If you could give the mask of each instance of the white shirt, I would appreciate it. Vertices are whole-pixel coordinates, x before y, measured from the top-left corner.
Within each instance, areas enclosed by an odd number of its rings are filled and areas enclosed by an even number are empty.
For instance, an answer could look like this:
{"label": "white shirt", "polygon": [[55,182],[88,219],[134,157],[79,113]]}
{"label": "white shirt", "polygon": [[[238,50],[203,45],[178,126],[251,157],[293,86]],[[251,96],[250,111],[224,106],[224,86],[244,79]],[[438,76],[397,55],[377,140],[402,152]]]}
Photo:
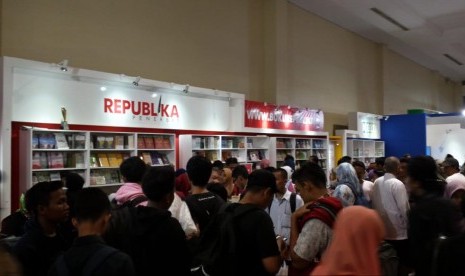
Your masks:
{"label": "white shirt", "polygon": [[192,234],[193,233],[197,231],[197,228],[194,221],[193,220],[191,214],[187,205],[175,192],[174,194],[174,199],[169,209],[173,217],[177,219],[181,225],[186,235]]}
{"label": "white shirt", "polygon": [[[269,212],[271,218],[274,226],[274,230],[276,235],[280,235],[284,238],[287,238],[287,244],[290,238],[291,218],[292,213],[291,211],[290,200],[291,192],[287,190],[280,200],[275,193],[272,203],[268,211],[268,207],[265,211]],[[302,198],[298,195],[296,195],[296,210],[304,205]]]}
{"label": "white shirt", "polygon": [[371,201],[371,196],[374,185],[374,183],[370,181],[364,180],[364,182],[362,184],[362,188],[364,195],[367,200],[367,201]]}
{"label": "white shirt", "polygon": [[384,223],[386,231],[385,240],[404,240],[408,238],[407,234],[408,222],[407,213],[409,209],[408,197],[405,185],[400,180],[396,179],[394,175],[390,173],[386,173],[384,176],[377,179],[374,184],[371,200],[373,208],[377,211]]}
{"label": "white shirt", "polygon": [[459,172],[454,174],[446,178],[446,182],[449,184],[450,183],[457,182],[455,183],[465,184],[465,176]]}

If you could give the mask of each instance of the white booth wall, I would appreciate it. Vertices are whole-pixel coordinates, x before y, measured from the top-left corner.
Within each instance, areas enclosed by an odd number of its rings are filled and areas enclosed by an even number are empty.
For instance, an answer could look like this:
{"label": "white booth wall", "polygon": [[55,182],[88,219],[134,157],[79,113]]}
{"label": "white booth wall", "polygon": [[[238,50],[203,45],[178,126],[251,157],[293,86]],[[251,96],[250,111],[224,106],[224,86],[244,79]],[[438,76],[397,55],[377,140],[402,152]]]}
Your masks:
{"label": "white booth wall", "polygon": [[431,150],[431,155],[434,159],[443,160],[447,154],[452,154],[458,161],[461,166],[465,161],[465,129],[461,128],[461,124],[457,123],[452,124],[443,124],[427,125],[427,146],[429,146]]}

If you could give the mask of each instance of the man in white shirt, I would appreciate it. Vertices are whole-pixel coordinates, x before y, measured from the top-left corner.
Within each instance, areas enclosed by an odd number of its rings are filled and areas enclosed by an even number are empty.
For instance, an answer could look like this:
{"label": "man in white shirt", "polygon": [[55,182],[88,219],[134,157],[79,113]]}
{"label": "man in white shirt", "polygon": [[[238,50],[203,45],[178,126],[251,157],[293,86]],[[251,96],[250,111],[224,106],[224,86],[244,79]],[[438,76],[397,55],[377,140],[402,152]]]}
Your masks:
{"label": "man in white shirt", "polygon": [[[441,165],[442,169],[444,173],[447,178],[446,179],[447,185],[445,191],[445,196],[453,201],[458,201],[461,203],[461,199],[463,195],[463,191],[465,188],[465,176],[460,173],[460,168],[458,160],[454,158],[446,158]],[[461,205],[457,203],[458,207]]]}
{"label": "man in white shirt", "polygon": [[395,177],[399,171],[400,163],[396,157],[390,157],[385,160],[384,171],[385,169],[385,175],[377,179],[374,183],[374,185],[371,199],[373,208],[378,212],[384,223],[386,231],[385,240],[395,248],[398,254],[401,265],[406,263],[406,259],[408,255],[408,238],[407,234],[408,224],[408,220],[407,213],[409,209],[408,197],[405,185]]}
{"label": "man in white shirt", "polygon": [[291,216],[293,212],[299,208],[304,204],[302,199],[298,194],[292,193],[286,189],[286,184],[288,177],[287,170],[280,168],[274,171],[273,173],[276,179],[277,191],[270,206],[267,211],[268,211],[273,222],[275,234],[281,236],[286,242],[288,244],[290,238]]}
{"label": "man in white shirt", "polygon": [[374,183],[370,181],[366,180],[366,174],[367,176],[365,164],[361,161],[353,161],[352,164],[356,172],[359,182],[362,186],[363,193],[367,201],[371,202],[371,194],[373,189]]}

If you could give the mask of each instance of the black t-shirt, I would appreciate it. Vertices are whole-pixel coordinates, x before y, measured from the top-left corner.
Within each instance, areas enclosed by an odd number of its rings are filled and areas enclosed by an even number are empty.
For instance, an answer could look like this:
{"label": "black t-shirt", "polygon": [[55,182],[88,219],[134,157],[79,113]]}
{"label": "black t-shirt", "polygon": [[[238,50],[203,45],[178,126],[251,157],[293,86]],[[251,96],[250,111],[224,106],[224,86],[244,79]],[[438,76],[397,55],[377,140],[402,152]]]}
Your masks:
{"label": "black t-shirt", "polygon": [[201,234],[203,229],[204,230],[213,215],[215,215],[225,203],[219,196],[211,192],[206,193],[191,195],[187,197],[185,201],[189,208],[192,218],[199,226]]}
{"label": "black t-shirt", "polygon": [[[236,262],[238,275],[270,275],[265,269],[262,263],[262,259],[269,257],[280,255],[276,240],[272,220],[264,210],[258,209],[256,211],[252,211],[244,214],[236,224],[236,238],[237,242],[236,253],[237,258]],[[237,210],[238,212],[242,208],[251,208],[240,203]]]}

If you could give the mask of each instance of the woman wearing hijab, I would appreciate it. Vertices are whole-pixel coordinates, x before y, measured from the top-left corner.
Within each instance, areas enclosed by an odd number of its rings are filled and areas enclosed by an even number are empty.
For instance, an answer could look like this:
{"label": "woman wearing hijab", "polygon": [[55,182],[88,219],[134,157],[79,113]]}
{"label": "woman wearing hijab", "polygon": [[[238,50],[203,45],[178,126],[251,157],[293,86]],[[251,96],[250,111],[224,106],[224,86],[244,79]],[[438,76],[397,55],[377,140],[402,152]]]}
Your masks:
{"label": "woman wearing hijab", "polygon": [[320,263],[310,275],[381,275],[380,261],[378,255],[378,248],[384,236],[384,226],[378,214],[374,211],[362,206],[353,206],[342,209],[335,222],[332,241],[328,249],[324,254]]}
{"label": "woman wearing hijab", "polygon": [[362,188],[357,177],[355,170],[350,163],[341,163],[336,170],[337,184],[333,194],[333,196],[340,199],[344,207],[350,206],[355,204],[357,197],[364,198]]}

